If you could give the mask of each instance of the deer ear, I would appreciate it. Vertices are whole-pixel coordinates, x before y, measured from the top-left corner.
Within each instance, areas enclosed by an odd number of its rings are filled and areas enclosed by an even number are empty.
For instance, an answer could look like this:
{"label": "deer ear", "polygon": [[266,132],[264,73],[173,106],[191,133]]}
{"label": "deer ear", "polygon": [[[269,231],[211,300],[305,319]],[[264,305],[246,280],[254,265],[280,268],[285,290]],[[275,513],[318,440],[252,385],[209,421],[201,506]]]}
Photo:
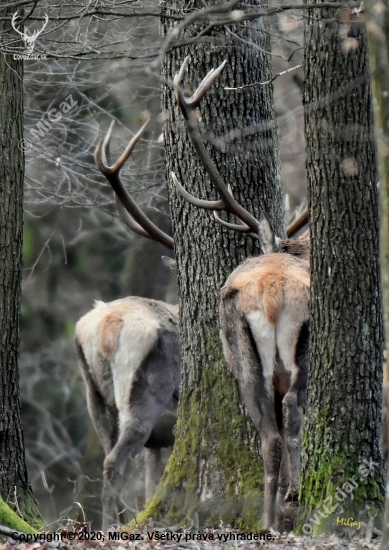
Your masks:
{"label": "deer ear", "polygon": [[278,240],[275,235],[268,218],[264,211],[262,211],[260,217],[258,228],[258,232],[260,243],[264,253],[269,253],[278,251]]}

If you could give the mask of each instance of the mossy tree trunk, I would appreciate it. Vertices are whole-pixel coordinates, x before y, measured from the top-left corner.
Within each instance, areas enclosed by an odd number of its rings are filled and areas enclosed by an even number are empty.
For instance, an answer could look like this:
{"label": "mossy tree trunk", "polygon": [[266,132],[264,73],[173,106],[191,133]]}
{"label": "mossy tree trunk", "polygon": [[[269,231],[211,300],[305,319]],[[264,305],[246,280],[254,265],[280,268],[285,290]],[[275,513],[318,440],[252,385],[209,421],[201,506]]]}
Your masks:
{"label": "mossy tree trunk", "polygon": [[[375,0],[369,0],[366,4],[368,15],[368,30],[369,54],[375,111],[376,135],[378,146],[380,174],[380,235],[381,269],[386,350],[388,349],[389,339],[389,151],[388,147],[389,139],[389,8],[388,1],[383,2]],[[389,492],[387,491],[386,496],[381,549],[385,550],[389,549]],[[389,394],[385,402],[389,404]],[[385,368],[389,368],[387,362]]]}
{"label": "mossy tree trunk", "polygon": [[[165,85],[162,94],[163,109],[166,113],[165,147],[178,275],[181,315],[182,384],[175,447],[156,495],[146,508],[143,517],[167,517],[170,524],[198,519],[198,526],[227,523],[249,529],[258,528],[262,498],[263,469],[259,456],[257,435],[244,410],[236,384],[224,360],[219,337],[219,302],[220,290],[230,272],[245,258],[259,253],[258,245],[250,238],[235,235],[216,224],[211,212],[203,211],[188,205],[178,196],[170,181],[170,172],[174,171],[185,187],[196,196],[214,200],[216,196],[188,138],[182,115],[176,106],[172,86]],[[259,216],[260,209],[265,209],[271,217],[279,234],[283,233],[283,207],[279,168],[277,133],[275,125],[271,86],[257,86],[237,92],[223,89],[268,80],[270,75],[268,39],[260,21],[251,21],[247,26],[243,23],[229,29],[236,33],[236,38],[223,27],[215,29],[191,47],[177,48],[166,54],[163,66],[163,76],[170,82],[179,69],[186,55],[190,56],[189,68],[183,83],[193,91],[211,68],[215,68],[226,58],[227,64],[221,76],[202,104],[202,125],[207,137],[207,148],[226,183],[231,183],[235,198],[253,214]],[[205,6],[201,1],[183,1],[180,6],[170,0],[162,4],[167,13],[177,15],[188,14]],[[189,25],[178,38],[193,37],[205,27],[198,23]],[[171,20],[166,20],[162,26],[165,38],[172,31]],[[261,2],[247,0],[236,7],[261,6]],[[236,130],[235,137],[231,139],[231,132]]]}
{"label": "mossy tree trunk", "polygon": [[[16,61],[9,55],[0,57],[0,121],[1,125],[0,156],[0,324],[1,339],[0,344],[0,496],[27,521],[35,521],[39,516],[29,483],[25,462],[25,455],[20,415],[19,382],[18,373],[20,305],[22,267],[23,192],[24,176],[24,154],[18,145],[23,136],[23,72],[22,61]],[[0,34],[9,29],[10,23],[3,20],[0,24]],[[6,7],[1,14],[12,14],[15,10]]]}
{"label": "mossy tree trunk", "polygon": [[305,25],[305,116],[307,147],[307,163],[312,244],[311,255],[312,286],[311,291],[311,348],[307,411],[303,442],[303,468],[301,486],[304,532],[334,528],[337,524],[336,517],[362,517],[382,503],[384,487],[383,478],[383,462],[380,445],[383,332],[379,264],[379,228],[376,160],[365,24],[352,10],[322,9],[308,12]]}

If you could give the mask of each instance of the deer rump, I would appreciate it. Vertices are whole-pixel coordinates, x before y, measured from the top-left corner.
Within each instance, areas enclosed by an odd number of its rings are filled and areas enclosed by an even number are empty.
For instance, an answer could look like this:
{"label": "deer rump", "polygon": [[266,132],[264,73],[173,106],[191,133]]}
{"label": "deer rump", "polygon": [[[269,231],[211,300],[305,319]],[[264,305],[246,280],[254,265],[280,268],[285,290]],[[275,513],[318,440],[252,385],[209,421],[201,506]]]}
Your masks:
{"label": "deer rump", "polygon": [[[277,498],[277,515],[278,531],[290,530],[295,520],[293,508],[297,505],[300,471],[298,438],[305,404],[308,372],[309,320],[309,292],[310,278],[308,261],[288,254],[271,253],[246,261],[231,274],[222,290],[220,308],[221,338],[226,359],[239,384],[241,395],[249,414],[260,434],[267,481],[265,485],[265,508],[267,512],[264,526],[266,530],[274,524]],[[287,507],[288,502],[293,504]]]}
{"label": "deer rump", "polygon": [[174,428],[179,395],[180,372],[178,322],[178,307],[154,300],[136,297],[129,297],[108,303],[96,302],[95,308],[80,319],[76,326],[76,346],[81,371],[86,385],[88,410],[105,453],[103,506],[105,514],[111,514],[122,485],[123,472],[129,457],[134,457],[144,447],[160,449],[174,444]]}
{"label": "deer rump", "polygon": [[238,334],[242,332],[255,344],[255,353],[260,360],[266,377],[270,376],[280,364],[292,375],[291,365],[295,364],[296,345],[304,326],[310,318],[308,309],[310,285],[309,263],[301,259],[282,254],[274,253],[247,260],[231,274],[221,292],[220,316],[221,322],[221,335],[224,351],[233,372],[237,377],[241,369],[242,354],[237,352],[239,348],[249,349],[253,346],[241,346]]}

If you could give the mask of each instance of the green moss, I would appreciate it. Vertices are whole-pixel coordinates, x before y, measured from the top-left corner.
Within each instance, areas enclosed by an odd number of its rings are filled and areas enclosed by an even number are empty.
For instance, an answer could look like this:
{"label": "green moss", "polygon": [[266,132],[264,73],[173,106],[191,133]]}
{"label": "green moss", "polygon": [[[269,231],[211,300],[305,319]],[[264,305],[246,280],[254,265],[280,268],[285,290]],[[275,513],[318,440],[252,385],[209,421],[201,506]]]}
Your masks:
{"label": "green moss", "polygon": [[[193,390],[182,396],[176,430],[176,444],[156,493],[137,517],[137,524],[145,525],[150,517],[160,521],[164,519],[171,524],[189,525],[196,513],[201,527],[219,525],[220,521],[242,529],[255,530],[259,529],[260,505],[262,501],[263,467],[258,455],[257,439],[240,403],[237,384],[229,372],[222,353],[218,334],[214,333],[207,336],[204,354],[197,359],[200,363],[199,378]],[[205,465],[210,461],[214,462],[214,471],[219,476],[217,489],[213,488],[212,498],[202,498],[198,493],[199,479],[204,473]],[[251,433],[252,441],[248,445],[247,433]],[[212,364],[212,369],[201,368],[206,364]]]}
{"label": "green moss", "polygon": [[23,497],[19,502],[19,508],[23,518],[27,522],[36,530],[42,529],[45,525],[40,515],[35,498],[33,496],[32,492],[24,490]]}
{"label": "green moss", "polygon": [[38,532],[34,528],[22,519],[0,498],[0,524],[1,524],[19,531],[32,534]]}
{"label": "green moss", "polygon": [[317,534],[331,530],[336,526],[336,519],[340,514],[344,517],[352,517],[366,520],[369,513],[370,504],[377,506],[383,502],[383,492],[374,475],[374,469],[369,469],[367,464],[357,455],[349,457],[343,447],[329,452],[322,452],[331,448],[331,438],[326,422],[328,414],[325,410],[317,415],[317,432],[314,439],[322,444],[314,446],[314,442],[307,432],[304,432],[303,445],[309,454],[312,466],[309,470],[303,471],[300,488],[300,511],[297,532],[304,533],[303,526],[309,524],[313,529],[313,534]]}

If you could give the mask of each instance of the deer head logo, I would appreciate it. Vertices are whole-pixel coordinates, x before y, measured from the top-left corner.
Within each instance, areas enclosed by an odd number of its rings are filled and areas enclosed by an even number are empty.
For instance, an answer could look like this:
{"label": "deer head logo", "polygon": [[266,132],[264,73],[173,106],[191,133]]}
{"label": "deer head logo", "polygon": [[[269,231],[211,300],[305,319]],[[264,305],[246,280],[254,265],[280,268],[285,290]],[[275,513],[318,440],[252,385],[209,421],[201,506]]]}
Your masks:
{"label": "deer head logo", "polygon": [[13,28],[22,38],[24,42],[25,48],[28,55],[32,54],[34,49],[35,43],[38,37],[43,31],[47,25],[49,18],[47,14],[45,14],[45,20],[43,25],[41,29],[34,31],[32,35],[28,35],[26,31],[22,32],[16,26],[16,20],[19,16],[17,11],[13,16],[11,23]]}

